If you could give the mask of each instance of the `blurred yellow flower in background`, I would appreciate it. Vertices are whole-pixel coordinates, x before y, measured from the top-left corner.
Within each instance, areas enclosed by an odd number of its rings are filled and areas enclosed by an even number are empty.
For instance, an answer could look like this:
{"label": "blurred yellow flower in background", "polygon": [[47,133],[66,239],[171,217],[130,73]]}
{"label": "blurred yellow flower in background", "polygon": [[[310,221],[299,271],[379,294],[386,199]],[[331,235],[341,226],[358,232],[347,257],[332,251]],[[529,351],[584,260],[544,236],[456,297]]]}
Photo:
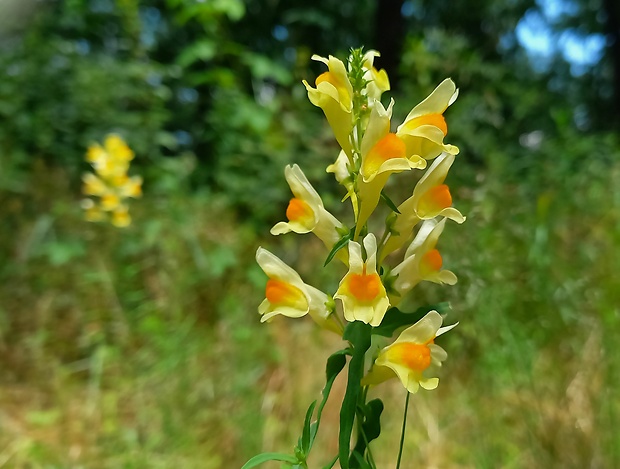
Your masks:
{"label": "blurred yellow flower in background", "polygon": [[99,198],[98,202],[89,198],[82,201],[82,207],[85,211],[85,220],[90,221],[101,221],[108,220],[116,227],[127,227],[131,222],[128,206],[122,202],[128,198],[136,198],[142,196],[142,176],[136,176],[129,177],[127,173],[130,166],[130,162],[134,157],[134,153],[120,136],[111,133],[105,138],[103,147],[97,143],[89,147],[86,154],[86,161],[92,165],[95,173],[84,173],[82,177],[83,184],[82,191],[84,195]]}

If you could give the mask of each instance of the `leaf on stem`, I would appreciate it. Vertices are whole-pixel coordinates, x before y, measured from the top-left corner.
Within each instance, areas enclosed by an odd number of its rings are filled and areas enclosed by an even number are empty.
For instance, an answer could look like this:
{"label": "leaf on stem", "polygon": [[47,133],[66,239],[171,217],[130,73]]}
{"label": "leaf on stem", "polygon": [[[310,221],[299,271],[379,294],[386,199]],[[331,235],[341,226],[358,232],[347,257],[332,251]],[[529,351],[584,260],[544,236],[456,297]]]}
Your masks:
{"label": "leaf on stem", "polygon": [[341,409],[340,416],[339,451],[339,456],[340,464],[342,469],[349,469],[349,463],[350,441],[361,388],[361,381],[364,370],[364,360],[366,351],[369,349],[372,326],[359,321],[355,321],[348,324],[344,331],[343,338],[351,343],[353,350],[352,357],[349,363],[349,367],[347,387]]}
{"label": "leaf on stem", "polygon": [[310,427],[310,437],[308,451],[309,451],[313,444],[319,427],[323,409],[328,399],[333,383],[346,364],[346,355],[351,355],[351,350],[347,348],[336,352],[329,357],[326,366],[326,384],[322,392],[323,399],[322,400],[318,407],[317,414],[317,419]]}
{"label": "leaf on stem", "polygon": [[269,461],[278,461],[287,462],[293,464],[298,464],[298,459],[293,456],[287,454],[281,453],[274,453],[263,453],[255,456],[243,465],[241,469],[250,469]]}
{"label": "leaf on stem", "polygon": [[381,199],[385,201],[385,202],[392,211],[398,214],[401,214],[394,202],[388,197],[384,190],[382,190],[380,194]]}
{"label": "leaf on stem", "polygon": [[332,249],[328,255],[326,260],[324,264],[324,267],[328,265],[340,249],[346,246],[351,239],[353,239],[354,235],[355,228],[352,228],[349,232],[343,235],[334,245]]}

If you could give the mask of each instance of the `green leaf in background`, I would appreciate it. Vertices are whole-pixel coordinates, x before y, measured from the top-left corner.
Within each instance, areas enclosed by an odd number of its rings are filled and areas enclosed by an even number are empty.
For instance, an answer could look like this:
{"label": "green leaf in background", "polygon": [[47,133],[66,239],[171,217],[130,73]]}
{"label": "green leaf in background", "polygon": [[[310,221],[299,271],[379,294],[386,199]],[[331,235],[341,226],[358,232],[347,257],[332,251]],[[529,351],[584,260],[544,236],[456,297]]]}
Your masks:
{"label": "green leaf in background", "polygon": [[364,360],[366,351],[370,348],[372,327],[359,321],[355,321],[346,326],[343,336],[344,339],[349,341],[353,347],[353,352],[349,367],[347,387],[340,414],[339,453],[340,464],[342,469],[349,469],[349,460],[350,440],[361,388],[361,380],[364,370]]}
{"label": "green leaf in background", "polygon": [[443,302],[437,304],[424,306],[411,313],[407,313],[400,311],[397,307],[393,307],[388,310],[381,324],[372,330],[372,334],[388,337],[392,337],[394,333],[398,328],[408,326],[413,324],[419,320],[430,311],[434,310],[440,313],[440,314],[449,311],[451,305],[447,302]]}
{"label": "green leaf in background", "polygon": [[263,453],[255,456],[243,465],[241,469],[250,469],[269,461],[278,461],[287,462],[293,464],[297,464],[298,460],[293,456],[286,454],[285,453],[273,453]]}
{"label": "green leaf in background", "polygon": [[177,64],[183,67],[187,67],[198,61],[208,61],[215,57],[217,50],[217,44],[213,40],[203,39],[192,44],[184,49],[177,58]]}

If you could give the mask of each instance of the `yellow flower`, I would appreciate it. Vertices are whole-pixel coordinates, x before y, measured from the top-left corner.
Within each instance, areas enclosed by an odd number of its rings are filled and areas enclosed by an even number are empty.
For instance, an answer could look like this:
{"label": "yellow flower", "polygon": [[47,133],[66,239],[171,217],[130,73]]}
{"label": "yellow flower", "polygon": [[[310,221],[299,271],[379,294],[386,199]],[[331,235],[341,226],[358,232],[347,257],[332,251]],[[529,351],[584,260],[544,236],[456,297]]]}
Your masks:
{"label": "yellow flower", "polygon": [[406,144],[409,153],[418,155],[426,159],[432,159],[444,152],[457,155],[459,151],[457,147],[443,143],[443,139],[447,135],[448,129],[443,113],[457,98],[458,92],[454,83],[451,79],[446,79],[423,101],[413,108],[403,123],[397,128],[397,133]]}
{"label": "yellow flower", "polygon": [[83,194],[88,195],[98,196],[102,196],[108,192],[109,190],[105,182],[92,173],[84,173],[82,176],[83,185],[82,190]]}
{"label": "yellow flower", "polygon": [[93,200],[89,199],[83,199],[80,204],[83,209],[85,210],[84,215],[86,220],[91,222],[95,222],[102,221],[105,216],[100,207],[95,204]]}
{"label": "yellow flower", "polygon": [[332,315],[332,311],[327,306],[329,298],[325,293],[303,282],[299,274],[276,256],[264,248],[259,247],[256,253],[256,260],[261,268],[269,278],[266,287],[265,294],[266,298],[259,306],[258,310],[261,315],[261,322],[267,321],[277,315],[282,315],[292,318],[298,318],[309,314],[319,326],[338,333],[342,332],[341,328]]}
{"label": "yellow flower", "polygon": [[342,280],[334,297],[342,301],[345,319],[350,322],[358,320],[368,324],[374,327],[380,324],[390,304],[386,291],[376,268],[376,239],[372,233],[366,236],[363,241],[367,259],[363,261],[361,244],[353,241],[349,241],[349,271]]}
{"label": "yellow flower", "polygon": [[369,50],[364,55],[364,69],[366,69],[366,73],[364,75],[364,79],[368,82],[367,89],[367,93],[368,97],[372,98],[370,101],[374,100],[379,101],[383,92],[390,90],[390,85],[387,73],[384,69],[378,70],[373,66],[374,58],[380,56],[379,52],[373,50]]}
{"label": "yellow flower", "polygon": [[292,231],[299,234],[312,232],[331,250],[333,246],[340,238],[337,228],[343,227],[342,223],[325,209],[320,196],[312,186],[299,166],[295,165],[285,167],[285,177],[294,196],[290,201],[286,211],[288,222],[280,222],[273,226],[270,232],[274,235],[284,234]]}
{"label": "yellow flower", "polygon": [[408,292],[420,282],[424,280],[436,283],[453,285],[458,281],[454,273],[448,270],[441,270],[443,262],[440,254],[436,247],[437,242],[445,226],[445,218],[438,223],[434,220],[426,220],[421,227],[405,254],[404,260],[392,270],[391,275],[397,276],[392,286],[399,295],[390,296],[391,304],[397,304],[404,296]]}
{"label": "yellow flower", "polygon": [[134,152],[132,151],[121,137],[115,134],[110,134],[105,138],[104,145],[105,149],[112,159],[120,162],[123,161],[131,161],[134,157]]}
{"label": "yellow flower", "polygon": [[121,201],[120,197],[116,193],[110,192],[105,194],[101,198],[101,208],[105,211],[114,211],[120,207]]}
{"label": "yellow flower", "polygon": [[442,363],[448,357],[444,349],[434,343],[435,338],[455,327],[458,323],[441,328],[442,318],[437,311],[430,311],[419,321],[402,332],[395,342],[381,350],[370,372],[362,381],[362,385],[371,385],[378,384],[390,378],[398,377],[403,385],[409,392],[414,393],[418,391],[419,387],[429,390],[435,389],[438,385],[439,379],[433,376]]}
{"label": "yellow flower", "polygon": [[357,222],[357,235],[376,207],[380,198],[381,192],[391,174],[416,168],[421,169],[426,168],[426,160],[417,155],[409,153],[405,143],[397,134],[390,132],[390,122],[394,101],[392,100],[386,110],[380,102],[375,102],[371,112],[366,131],[361,144],[361,159],[360,177],[358,181],[358,186],[361,205]]}
{"label": "yellow flower", "polygon": [[131,222],[131,218],[128,212],[128,207],[125,205],[120,205],[112,212],[111,222],[113,225],[120,228],[129,226]]}
{"label": "yellow flower", "polygon": [[456,209],[452,207],[452,198],[448,186],[443,183],[456,157],[451,154],[445,153],[435,159],[430,167],[414,188],[413,195],[397,207],[399,211],[392,226],[393,232],[388,239],[382,252],[382,260],[386,255],[402,246],[409,238],[414,227],[420,220],[432,219],[438,216],[446,217],[460,224],[464,222],[466,218]]}
{"label": "yellow flower", "polygon": [[338,142],[347,155],[352,156],[352,148],[350,140],[350,134],[353,128],[352,112],[353,104],[353,90],[344,63],[338,59],[332,56],[327,59],[314,54],[311,59],[322,62],[328,66],[328,70],[317,77],[315,84],[316,88],[311,87],[305,79],[303,83],[307,90],[309,99],[314,105],[322,109]]}
{"label": "yellow flower", "polygon": [[86,159],[100,176],[108,180],[113,184],[113,179],[124,176],[129,168],[129,163],[134,157],[134,153],[127,145],[119,135],[111,134],[106,137],[103,148],[98,144],[94,144],[89,147],[87,151]]}
{"label": "yellow flower", "polygon": [[143,180],[141,176],[132,176],[131,178],[127,177],[125,179],[122,183],[117,186],[118,190],[122,197],[127,197],[136,198],[142,196],[142,188],[141,190]]}
{"label": "yellow flower", "polygon": [[[87,150],[86,159],[93,167],[96,174],[87,173],[82,176],[83,184],[82,192],[87,195],[100,197],[100,202],[96,207],[93,201],[88,207],[84,206],[86,219],[90,221],[98,221],[108,218],[114,226],[125,227],[132,223],[128,211],[128,207],[122,203],[128,197],[140,197],[142,193],[142,177],[138,176],[128,177],[127,172],[131,161],[134,157],[134,153],[118,135],[111,134],[105,138],[103,147],[98,144],[91,145]],[[103,212],[109,212],[109,216]]]}

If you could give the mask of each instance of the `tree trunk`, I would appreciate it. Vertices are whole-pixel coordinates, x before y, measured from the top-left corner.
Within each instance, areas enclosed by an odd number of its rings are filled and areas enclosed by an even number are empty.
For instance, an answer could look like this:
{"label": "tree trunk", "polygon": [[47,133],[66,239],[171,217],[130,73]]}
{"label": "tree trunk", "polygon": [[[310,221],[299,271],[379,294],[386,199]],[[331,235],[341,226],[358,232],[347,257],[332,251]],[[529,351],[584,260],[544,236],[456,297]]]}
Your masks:
{"label": "tree trunk", "polygon": [[404,0],[377,0],[374,35],[375,37],[375,48],[381,53],[381,57],[376,60],[376,64],[377,68],[385,68],[389,76],[392,89],[397,88],[397,83],[398,71],[405,34],[405,26],[404,19],[401,12]]}

